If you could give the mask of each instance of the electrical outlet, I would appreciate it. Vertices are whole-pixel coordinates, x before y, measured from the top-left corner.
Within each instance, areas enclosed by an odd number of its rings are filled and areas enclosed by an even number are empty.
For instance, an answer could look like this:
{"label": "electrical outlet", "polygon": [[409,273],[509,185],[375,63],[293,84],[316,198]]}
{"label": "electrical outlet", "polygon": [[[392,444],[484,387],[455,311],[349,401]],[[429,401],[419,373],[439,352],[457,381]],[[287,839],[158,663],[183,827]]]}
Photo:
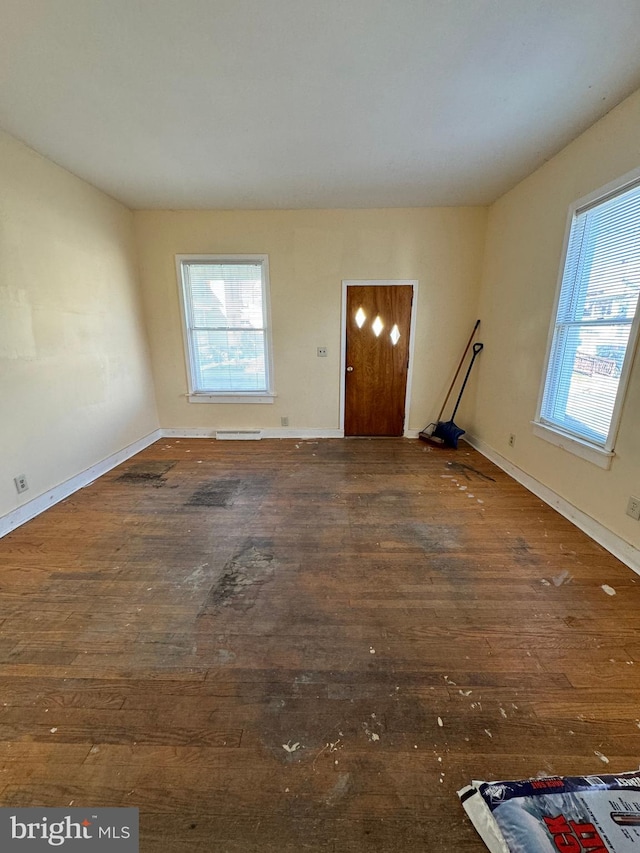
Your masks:
{"label": "electrical outlet", "polygon": [[325,347],[318,347],[317,350],[317,357],[327,357],[327,348]]}
{"label": "electrical outlet", "polygon": [[637,520],[640,520],[640,498],[632,496],[630,496],[628,501],[626,513],[631,517]]}
{"label": "electrical outlet", "polygon": [[510,447],[514,447],[515,443],[515,438],[516,438],[515,434],[510,434],[509,436],[508,443]]}
{"label": "electrical outlet", "polygon": [[284,427],[288,427],[289,425],[289,420],[288,416],[285,416],[281,417],[281,426]]}
{"label": "electrical outlet", "polygon": [[25,475],[19,475],[14,478],[15,487],[18,493],[22,493],[28,490],[28,485],[27,480]]}

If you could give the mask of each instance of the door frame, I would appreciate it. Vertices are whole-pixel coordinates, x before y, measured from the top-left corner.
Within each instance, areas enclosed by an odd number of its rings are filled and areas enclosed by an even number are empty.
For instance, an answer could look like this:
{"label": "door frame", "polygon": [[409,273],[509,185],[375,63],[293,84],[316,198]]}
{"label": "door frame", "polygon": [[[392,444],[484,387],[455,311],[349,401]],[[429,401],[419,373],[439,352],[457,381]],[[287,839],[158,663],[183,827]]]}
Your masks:
{"label": "door frame", "polygon": [[418,280],[398,279],[396,280],[342,280],[341,336],[340,369],[340,415],[339,428],[344,436],[346,390],[345,386],[346,376],[346,352],[347,318],[346,312],[347,302],[347,289],[351,286],[412,286],[412,297],[410,327],[409,356],[404,411],[403,436],[407,438],[407,430],[406,426],[411,395],[417,310]]}

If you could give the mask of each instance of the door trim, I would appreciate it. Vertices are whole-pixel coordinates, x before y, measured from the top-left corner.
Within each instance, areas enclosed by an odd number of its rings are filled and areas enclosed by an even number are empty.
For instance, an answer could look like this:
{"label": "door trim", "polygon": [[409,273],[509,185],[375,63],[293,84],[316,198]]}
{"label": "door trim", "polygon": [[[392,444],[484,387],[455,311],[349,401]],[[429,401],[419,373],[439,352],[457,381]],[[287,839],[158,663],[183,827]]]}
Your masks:
{"label": "door trim", "polygon": [[407,424],[411,394],[414,354],[416,320],[417,314],[418,280],[400,279],[398,280],[342,280],[341,335],[340,370],[340,414],[339,429],[344,432],[345,416],[345,404],[346,342],[347,320],[346,314],[347,298],[347,288],[351,286],[412,286],[412,299],[410,326],[409,359],[404,411],[403,436],[408,438]]}

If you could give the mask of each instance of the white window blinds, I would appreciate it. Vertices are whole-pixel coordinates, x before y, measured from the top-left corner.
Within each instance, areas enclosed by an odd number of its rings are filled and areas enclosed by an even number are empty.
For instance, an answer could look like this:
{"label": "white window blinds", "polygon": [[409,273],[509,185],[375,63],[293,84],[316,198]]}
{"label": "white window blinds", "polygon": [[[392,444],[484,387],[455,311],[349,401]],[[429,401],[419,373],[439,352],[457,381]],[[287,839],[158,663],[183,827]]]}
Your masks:
{"label": "white window blinds", "polygon": [[625,365],[633,353],[631,335],[640,289],[640,186],[636,185],[582,209],[578,209],[573,219],[568,244],[539,420],[605,450],[612,449],[617,417],[624,391],[621,381],[627,371]]}
{"label": "white window blinds", "polygon": [[192,391],[196,393],[236,393],[269,392],[269,386],[265,264],[264,260],[225,260],[220,261],[208,260],[185,260],[181,262],[186,330]]}

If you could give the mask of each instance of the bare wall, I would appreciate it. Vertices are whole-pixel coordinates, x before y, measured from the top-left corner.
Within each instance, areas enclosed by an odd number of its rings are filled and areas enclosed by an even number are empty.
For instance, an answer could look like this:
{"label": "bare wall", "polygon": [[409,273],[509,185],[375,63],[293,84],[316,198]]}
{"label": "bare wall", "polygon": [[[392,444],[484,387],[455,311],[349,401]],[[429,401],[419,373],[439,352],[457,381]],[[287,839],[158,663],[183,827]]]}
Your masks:
{"label": "bare wall", "polygon": [[[0,395],[3,416],[0,420],[0,517],[152,432],[158,425],[146,335],[143,327],[131,213],[118,203],[5,134],[0,134]],[[26,475],[30,490],[18,496],[12,479],[19,474]]]}
{"label": "bare wall", "polygon": [[[289,418],[290,429],[333,430],[339,427],[341,284],[342,279],[418,279],[419,289],[412,395],[406,425],[408,429],[422,429],[435,415],[475,318],[486,220],[486,208],[443,208],[433,209],[254,211],[139,211],[134,213],[161,426],[168,429],[279,428],[283,415]],[[269,254],[276,404],[189,404],[185,397],[187,389],[174,255],[196,253]],[[328,347],[328,357],[320,359],[315,355],[317,346]]]}
{"label": "bare wall", "polygon": [[[473,431],[476,437],[551,490],[635,547],[640,547],[640,524],[624,515],[629,494],[640,495],[640,454],[638,440],[640,417],[640,356],[636,355],[611,470],[604,470],[532,435],[530,422],[535,416],[558,277],[565,227],[569,204],[640,166],[640,91],[620,105],[527,179],[496,202],[490,209],[480,304],[486,346],[480,371]],[[507,446],[510,432],[516,435],[515,447]]]}

